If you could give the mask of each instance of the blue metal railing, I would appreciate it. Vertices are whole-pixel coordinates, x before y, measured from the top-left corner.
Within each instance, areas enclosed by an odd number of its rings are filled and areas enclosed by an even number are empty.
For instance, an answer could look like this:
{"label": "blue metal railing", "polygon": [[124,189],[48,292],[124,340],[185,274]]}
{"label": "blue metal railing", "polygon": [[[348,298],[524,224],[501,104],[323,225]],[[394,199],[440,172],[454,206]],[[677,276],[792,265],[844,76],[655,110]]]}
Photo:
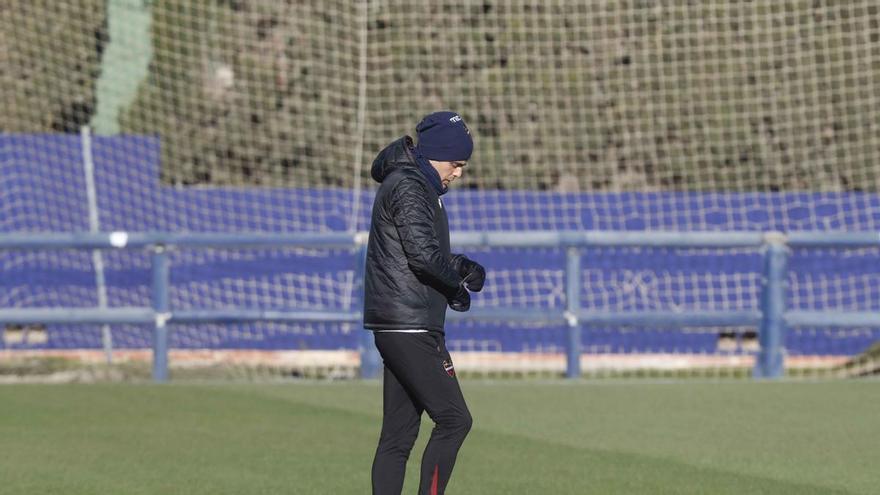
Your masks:
{"label": "blue metal railing", "polygon": [[[568,328],[566,377],[580,377],[581,336],[582,327],[589,324],[661,326],[758,326],[761,346],[754,369],[755,378],[778,378],[784,373],[783,348],[787,325],[803,325],[841,327],[857,326],[880,327],[880,312],[844,312],[785,311],[788,251],[792,247],[822,247],[855,248],[880,246],[880,234],[868,232],[801,232],[788,234],[748,232],[677,232],[531,231],[527,232],[474,232],[453,234],[452,241],[456,246],[488,247],[566,247],[566,306],[564,310],[507,308],[476,308],[467,313],[449,313],[450,320],[506,319],[566,324]],[[58,234],[28,233],[0,235],[0,249],[150,249],[152,253],[152,307],[86,308],[30,308],[0,309],[0,324],[50,324],[65,323],[116,324],[153,324],[153,379],[160,383],[168,380],[168,324],[179,323],[266,321],[359,323],[362,315],[357,310],[323,311],[231,309],[209,310],[173,310],[169,304],[169,249],[177,247],[311,247],[360,249],[355,268],[356,285],[362,292],[366,233],[294,234],[137,233],[113,232],[109,233],[70,233]],[[580,308],[581,248],[623,246],[689,248],[724,248],[751,247],[764,249],[764,275],[760,311],[697,311],[685,313],[666,311],[634,312],[599,312]],[[360,344],[362,377],[377,377],[381,364],[368,331],[364,333]]]}

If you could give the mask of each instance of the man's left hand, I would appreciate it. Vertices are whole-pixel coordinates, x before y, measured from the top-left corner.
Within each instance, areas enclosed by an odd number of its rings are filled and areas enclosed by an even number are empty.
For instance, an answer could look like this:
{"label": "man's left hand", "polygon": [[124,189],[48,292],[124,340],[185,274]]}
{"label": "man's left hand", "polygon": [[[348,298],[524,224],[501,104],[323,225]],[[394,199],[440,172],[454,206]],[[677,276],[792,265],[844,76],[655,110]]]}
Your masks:
{"label": "man's left hand", "polygon": [[449,307],[455,311],[461,312],[465,312],[469,310],[471,302],[470,294],[469,293],[463,284],[458,288],[457,292],[448,299]]}
{"label": "man's left hand", "polygon": [[468,290],[478,292],[482,289],[485,281],[486,273],[484,267],[478,263],[465,257],[461,261],[461,270],[460,272],[463,278],[463,281]]}

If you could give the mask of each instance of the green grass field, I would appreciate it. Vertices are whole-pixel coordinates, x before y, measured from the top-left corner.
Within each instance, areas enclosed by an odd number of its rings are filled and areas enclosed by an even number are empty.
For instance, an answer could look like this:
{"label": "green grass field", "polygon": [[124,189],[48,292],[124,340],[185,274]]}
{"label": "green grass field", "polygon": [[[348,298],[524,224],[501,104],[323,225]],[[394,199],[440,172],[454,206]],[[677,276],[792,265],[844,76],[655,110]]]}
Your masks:
{"label": "green grass field", "polygon": [[[675,494],[807,494],[880,493],[880,381],[799,383],[663,383],[465,382],[465,390],[476,424],[462,451],[447,494]],[[380,424],[381,389],[378,383],[305,383],[270,385],[12,385],[0,387],[0,494],[368,494],[371,459]],[[410,463],[404,494],[415,493],[419,458],[431,425],[426,422]]]}

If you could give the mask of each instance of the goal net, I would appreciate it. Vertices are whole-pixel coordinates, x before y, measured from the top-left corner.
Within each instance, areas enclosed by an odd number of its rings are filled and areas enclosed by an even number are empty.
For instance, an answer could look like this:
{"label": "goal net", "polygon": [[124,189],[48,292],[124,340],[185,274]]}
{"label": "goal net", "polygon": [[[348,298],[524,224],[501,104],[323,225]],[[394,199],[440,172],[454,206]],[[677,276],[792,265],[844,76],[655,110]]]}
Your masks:
{"label": "goal net", "polygon": [[[453,231],[529,230],[803,231],[880,230],[880,8],[875,1],[822,2],[490,0],[404,1],[386,0],[280,2],[272,0],[7,0],[0,9],[0,233],[119,231],[270,233],[366,231],[375,184],[368,175],[371,160],[384,144],[413,130],[421,116],[441,108],[461,112],[473,134],[477,147],[463,178],[445,199]],[[584,250],[581,308],[602,311],[760,310],[761,254],[758,249],[665,249],[645,247]],[[359,309],[355,251],[290,249],[182,250],[173,254],[171,308]],[[149,256],[141,252],[80,252],[70,251],[0,252],[0,308],[150,306]],[[735,374],[752,366],[756,328],[647,328],[584,328],[584,371],[609,374],[685,368]],[[176,326],[171,339],[176,350],[299,352],[342,368],[356,366],[360,329],[350,324],[252,324]],[[879,250],[797,250],[790,254],[789,309],[880,311]],[[450,323],[450,344],[465,368],[481,372],[528,370],[557,374],[564,366],[565,325],[503,321]],[[557,249],[475,249],[473,256],[490,268],[485,292],[475,297],[475,308],[515,307],[554,312],[565,307],[564,253]],[[23,350],[101,349],[109,339],[116,351],[149,347],[150,328],[52,325],[45,328],[6,327],[0,349]],[[834,371],[861,357],[880,336],[877,329],[792,328],[787,335],[786,351],[791,363]]]}

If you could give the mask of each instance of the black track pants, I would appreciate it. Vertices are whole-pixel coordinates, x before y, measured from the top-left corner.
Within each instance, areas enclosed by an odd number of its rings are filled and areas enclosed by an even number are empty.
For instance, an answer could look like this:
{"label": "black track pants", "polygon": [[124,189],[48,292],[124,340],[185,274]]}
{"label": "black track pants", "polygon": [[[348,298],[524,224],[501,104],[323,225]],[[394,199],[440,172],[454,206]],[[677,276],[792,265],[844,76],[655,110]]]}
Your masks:
{"label": "black track pants", "polygon": [[418,333],[375,332],[375,342],[385,364],[383,391],[383,423],[379,442],[372,468],[373,495],[400,495],[402,489],[407,459],[418,435],[421,413],[426,410],[435,425],[422,458],[419,495],[440,495],[444,493],[454,465],[457,453],[471,426],[472,420],[459,386],[443,335],[438,332]]}

